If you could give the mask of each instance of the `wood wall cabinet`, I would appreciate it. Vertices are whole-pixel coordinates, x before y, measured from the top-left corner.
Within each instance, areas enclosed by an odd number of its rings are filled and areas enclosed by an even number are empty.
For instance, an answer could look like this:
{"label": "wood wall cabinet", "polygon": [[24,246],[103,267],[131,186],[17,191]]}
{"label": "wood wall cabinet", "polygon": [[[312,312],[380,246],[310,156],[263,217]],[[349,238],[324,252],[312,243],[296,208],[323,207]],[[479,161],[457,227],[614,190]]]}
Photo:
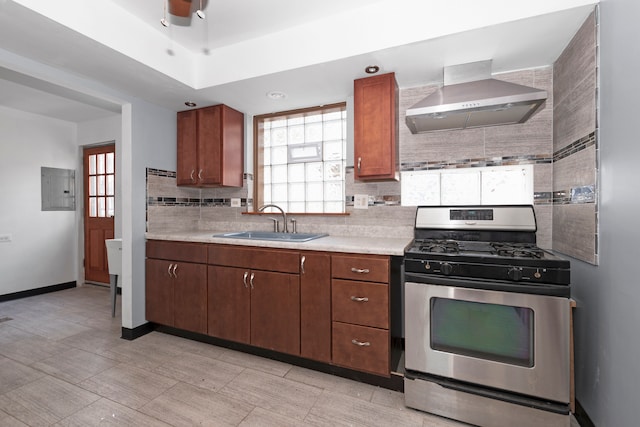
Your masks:
{"label": "wood wall cabinet", "polygon": [[310,359],[328,363],[331,361],[331,255],[326,253],[312,252],[300,252],[300,313],[301,356]]}
{"label": "wood wall cabinet", "polygon": [[390,377],[389,287],[390,273],[388,256],[370,256],[332,255],[332,360],[334,364],[379,375]]}
{"label": "wood wall cabinet", "polygon": [[359,180],[397,180],[399,159],[398,150],[398,89],[394,72],[381,75],[354,80],[354,179]]}
{"label": "wood wall cabinet", "polygon": [[146,317],[148,321],[189,331],[201,333],[206,333],[207,327],[207,307],[206,303],[207,285],[206,246],[201,244],[158,241],[147,241],[146,248],[147,255],[146,266]]}
{"label": "wood wall cabinet", "polygon": [[299,252],[273,249],[260,249],[222,245],[210,245],[209,250],[208,261],[210,265],[208,271],[208,335],[249,344],[263,348],[296,355],[300,355],[300,291]]}
{"label": "wood wall cabinet", "polygon": [[177,115],[177,185],[198,187],[221,186],[242,187],[243,183],[244,159],[244,114],[222,104],[214,106],[180,112]]}

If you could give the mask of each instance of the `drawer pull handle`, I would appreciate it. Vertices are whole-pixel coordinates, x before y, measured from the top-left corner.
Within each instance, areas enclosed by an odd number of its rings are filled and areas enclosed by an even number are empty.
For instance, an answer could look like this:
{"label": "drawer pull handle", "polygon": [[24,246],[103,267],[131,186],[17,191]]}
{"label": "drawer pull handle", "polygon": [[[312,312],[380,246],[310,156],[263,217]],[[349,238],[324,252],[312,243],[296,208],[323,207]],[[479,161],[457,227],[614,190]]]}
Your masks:
{"label": "drawer pull handle", "polygon": [[361,269],[353,267],[352,266],[351,271],[354,273],[363,274],[367,274],[371,271],[368,269]]}
{"label": "drawer pull handle", "polygon": [[173,264],[169,264],[167,272],[170,277],[172,277],[171,270],[173,266]]}
{"label": "drawer pull handle", "polygon": [[352,339],[351,342],[355,345],[363,347],[364,346],[369,346],[372,344],[369,342],[362,342],[355,339]]}
{"label": "drawer pull handle", "polygon": [[249,273],[245,271],[243,277],[243,281],[245,288],[248,288],[247,280],[248,274]]}
{"label": "drawer pull handle", "polygon": [[358,302],[367,302],[369,301],[368,297],[360,297],[352,296],[350,297],[351,301]]}
{"label": "drawer pull handle", "polygon": [[304,274],[305,274],[305,270],[304,265],[305,267],[306,256],[302,256],[301,259],[301,273]]}
{"label": "drawer pull handle", "polygon": [[251,289],[254,289],[254,282],[253,282],[255,275],[256,274],[252,272],[250,278],[250,283]]}
{"label": "drawer pull handle", "polygon": [[174,278],[177,278],[176,270],[177,270],[178,265],[177,263],[173,266],[172,273]]}

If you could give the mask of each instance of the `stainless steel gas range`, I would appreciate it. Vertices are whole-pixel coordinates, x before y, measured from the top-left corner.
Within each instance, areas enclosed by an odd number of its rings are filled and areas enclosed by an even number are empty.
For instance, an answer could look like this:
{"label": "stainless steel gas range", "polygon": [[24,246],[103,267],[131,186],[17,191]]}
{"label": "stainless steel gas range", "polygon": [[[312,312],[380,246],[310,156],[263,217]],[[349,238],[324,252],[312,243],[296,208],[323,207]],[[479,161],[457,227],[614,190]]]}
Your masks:
{"label": "stainless steel gas range", "polygon": [[477,425],[494,427],[529,426],[569,426],[570,382],[570,263],[536,246],[537,226],[533,207],[528,205],[510,206],[423,206],[417,208],[414,243],[405,250],[404,264],[405,332],[405,402],[407,406]]}

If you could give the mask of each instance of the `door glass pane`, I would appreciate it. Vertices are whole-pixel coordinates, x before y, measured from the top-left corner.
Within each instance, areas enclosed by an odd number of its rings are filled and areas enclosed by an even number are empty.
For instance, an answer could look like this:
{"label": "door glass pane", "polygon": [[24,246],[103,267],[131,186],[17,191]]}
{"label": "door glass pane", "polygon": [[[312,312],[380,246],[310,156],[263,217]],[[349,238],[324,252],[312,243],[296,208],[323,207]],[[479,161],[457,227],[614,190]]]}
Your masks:
{"label": "door glass pane", "polygon": [[106,195],[113,196],[114,194],[114,175],[107,175],[106,178]]}
{"label": "door glass pane", "polygon": [[90,197],[89,200],[89,216],[92,217],[97,217],[97,202],[95,197]]}
{"label": "door glass pane", "polygon": [[97,180],[95,176],[90,176],[89,179],[89,196],[96,196],[97,194]]}
{"label": "door glass pane", "polygon": [[103,197],[99,197],[97,198],[98,202],[98,217],[106,217],[106,209],[105,198]]}
{"label": "door glass pane", "polygon": [[110,174],[115,172],[115,156],[113,152],[111,152],[106,154],[106,173]]}
{"label": "door glass pane", "polygon": [[96,173],[96,155],[90,155],[89,158],[89,174],[91,175],[95,175]]}
{"label": "door glass pane", "polygon": [[106,186],[105,181],[105,177],[104,175],[100,175],[98,176],[97,177],[97,182],[98,186],[97,187],[98,195],[105,195]]}
{"label": "door glass pane", "polygon": [[532,367],[534,363],[534,316],[533,309],[494,304],[481,303],[443,298],[431,298],[431,304],[430,327],[431,349],[526,367]]}
{"label": "door glass pane", "polygon": [[107,213],[107,217],[113,217],[115,214],[115,208],[114,197],[108,197],[106,198],[107,208],[106,206]]}
{"label": "door glass pane", "polygon": [[104,174],[105,172],[105,154],[98,154],[97,157],[97,162],[96,160],[97,166],[96,173],[99,174]]}

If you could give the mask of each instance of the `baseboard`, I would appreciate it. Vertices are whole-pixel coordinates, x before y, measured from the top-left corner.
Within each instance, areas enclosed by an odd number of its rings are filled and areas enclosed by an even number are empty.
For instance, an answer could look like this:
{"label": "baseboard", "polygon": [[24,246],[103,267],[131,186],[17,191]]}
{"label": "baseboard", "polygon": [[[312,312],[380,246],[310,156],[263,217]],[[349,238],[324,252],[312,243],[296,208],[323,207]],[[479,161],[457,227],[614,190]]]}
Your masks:
{"label": "baseboard", "polygon": [[576,406],[575,417],[581,427],[595,427],[594,423],[592,421],[578,400],[576,398]]}
{"label": "baseboard", "polygon": [[47,293],[59,291],[76,287],[77,285],[76,281],[73,281],[64,283],[48,286],[7,294],[3,295],[0,295],[0,302],[30,297]]}
{"label": "baseboard", "polygon": [[121,338],[128,340],[134,340],[151,332],[155,329],[155,325],[148,322],[144,324],[132,329],[123,327],[121,329]]}

